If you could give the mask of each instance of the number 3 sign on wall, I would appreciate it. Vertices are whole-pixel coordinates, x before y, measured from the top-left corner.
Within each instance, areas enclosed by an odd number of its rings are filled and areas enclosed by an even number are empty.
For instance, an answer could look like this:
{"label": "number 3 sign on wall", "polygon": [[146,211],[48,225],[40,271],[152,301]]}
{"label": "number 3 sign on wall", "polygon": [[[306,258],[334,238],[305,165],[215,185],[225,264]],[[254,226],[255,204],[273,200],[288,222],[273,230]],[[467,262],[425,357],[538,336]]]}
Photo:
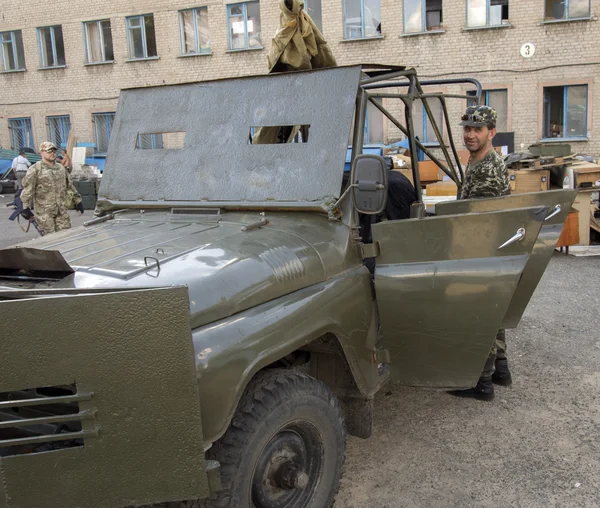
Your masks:
{"label": "number 3 sign on wall", "polygon": [[521,46],[520,51],[521,57],[528,58],[532,57],[535,53],[535,45],[531,43],[525,43]]}

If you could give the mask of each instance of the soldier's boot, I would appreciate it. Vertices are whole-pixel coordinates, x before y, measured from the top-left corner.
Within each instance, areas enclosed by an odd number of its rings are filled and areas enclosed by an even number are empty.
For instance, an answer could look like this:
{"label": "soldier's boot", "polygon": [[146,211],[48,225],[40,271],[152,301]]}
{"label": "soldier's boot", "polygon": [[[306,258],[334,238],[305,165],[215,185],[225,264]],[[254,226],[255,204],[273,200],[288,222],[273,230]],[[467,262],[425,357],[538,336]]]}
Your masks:
{"label": "soldier's boot", "polygon": [[479,400],[490,401],[494,399],[494,389],[491,376],[483,376],[479,378],[476,386],[472,388],[463,390],[454,390],[449,392],[451,395],[464,398],[474,398]]}
{"label": "soldier's boot", "polygon": [[492,377],[492,382],[498,385],[505,386],[510,386],[512,383],[512,377],[510,371],[508,367],[508,363],[506,358],[497,358],[495,361],[495,371]]}

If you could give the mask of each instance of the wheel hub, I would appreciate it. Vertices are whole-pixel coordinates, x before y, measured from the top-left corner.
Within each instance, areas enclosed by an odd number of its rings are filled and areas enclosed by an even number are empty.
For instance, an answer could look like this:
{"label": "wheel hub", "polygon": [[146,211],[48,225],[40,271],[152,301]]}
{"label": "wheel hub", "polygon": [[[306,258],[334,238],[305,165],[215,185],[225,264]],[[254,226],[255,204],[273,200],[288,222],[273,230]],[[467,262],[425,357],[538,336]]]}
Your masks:
{"label": "wheel hub", "polygon": [[310,442],[297,432],[288,428],[282,430],[270,439],[256,465],[252,483],[252,497],[255,508],[297,508],[309,506],[320,471],[321,465],[320,460],[316,460]]}

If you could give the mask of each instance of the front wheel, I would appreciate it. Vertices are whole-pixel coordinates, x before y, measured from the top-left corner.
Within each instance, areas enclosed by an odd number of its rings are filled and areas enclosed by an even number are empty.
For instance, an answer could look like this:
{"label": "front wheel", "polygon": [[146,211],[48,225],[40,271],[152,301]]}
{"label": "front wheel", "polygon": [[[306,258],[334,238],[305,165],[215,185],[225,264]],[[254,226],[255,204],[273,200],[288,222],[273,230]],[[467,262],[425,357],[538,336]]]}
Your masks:
{"label": "front wheel", "polygon": [[303,373],[278,369],[261,372],[249,383],[226,433],[208,452],[208,458],[220,461],[222,490],[215,499],[205,500],[209,508],[327,508],[332,505],[338,489],[345,457],[345,429],[339,401],[323,383]]}

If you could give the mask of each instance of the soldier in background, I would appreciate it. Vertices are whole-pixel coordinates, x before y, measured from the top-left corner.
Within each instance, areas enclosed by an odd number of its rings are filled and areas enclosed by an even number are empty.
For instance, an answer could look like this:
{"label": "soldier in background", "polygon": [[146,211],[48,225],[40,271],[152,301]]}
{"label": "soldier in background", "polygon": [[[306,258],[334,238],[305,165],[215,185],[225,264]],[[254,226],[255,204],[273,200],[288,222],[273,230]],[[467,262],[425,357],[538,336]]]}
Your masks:
{"label": "soldier in background", "polygon": [[62,164],[56,162],[56,154],[57,148],[52,142],[45,142],[40,145],[40,153],[43,159],[30,167],[23,181],[23,190],[21,197],[24,209],[29,209],[33,206],[38,223],[44,235],[61,230],[70,228],[71,224],[67,206],[67,196],[72,197],[76,209],[82,215],[84,211],[81,197],[73,185],[70,175]]}
{"label": "soldier in background", "polygon": [[[487,106],[470,106],[462,117],[464,144],[471,154],[465,171],[465,175],[460,194],[460,199],[471,199],[501,196],[510,194],[510,188],[508,172],[502,158],[495,150],[492,145],[492,140],[496,133],[497,112],[492,108]],[[449,393],[458,396],[475,398],[481,400],[492,400],[494,396],[493,383],[505,386],[509,386],[512,382],[506,355],[506,347],[505,332],[502,328],[497,334],[495,342],[491,350],[478,383],[475,387],[467,390],[456,390]]]}

